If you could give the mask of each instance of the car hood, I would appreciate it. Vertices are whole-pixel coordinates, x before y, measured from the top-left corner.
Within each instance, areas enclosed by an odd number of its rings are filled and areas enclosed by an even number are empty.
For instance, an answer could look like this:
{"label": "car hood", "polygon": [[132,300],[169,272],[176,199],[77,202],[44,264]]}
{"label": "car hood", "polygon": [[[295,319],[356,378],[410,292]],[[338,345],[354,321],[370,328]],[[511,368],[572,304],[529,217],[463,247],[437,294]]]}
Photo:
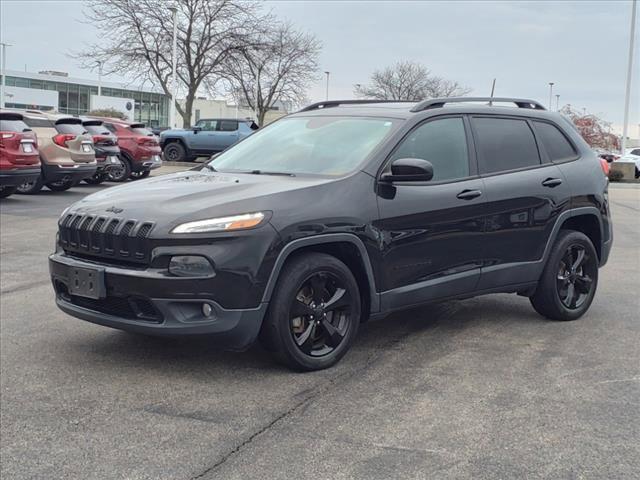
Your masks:
{"label": "car hood", "polygon": [[164,130],[160,132],[159,137],[162,137],[166,135],[177,134],[184,134],[184,132],[187,132],[192,130],[184,129],[179,129],[175,128],[177,129],[170,129]]}
{"label": "car hood", "polygon": [[189,221],[259,211],[271,211],[286,203],[291,192],[314,187],[322,188],[326,183],[332,183],[336,179],[323,177],[295,177],[268,175],[234,174],[217,172],[195,171],[187,171],[134,182],[106,189],[88,196],[73,205],[67,213],[78,213],[155,222],[160,228],[153,230],[159,233],[170,231],[174,226]]}

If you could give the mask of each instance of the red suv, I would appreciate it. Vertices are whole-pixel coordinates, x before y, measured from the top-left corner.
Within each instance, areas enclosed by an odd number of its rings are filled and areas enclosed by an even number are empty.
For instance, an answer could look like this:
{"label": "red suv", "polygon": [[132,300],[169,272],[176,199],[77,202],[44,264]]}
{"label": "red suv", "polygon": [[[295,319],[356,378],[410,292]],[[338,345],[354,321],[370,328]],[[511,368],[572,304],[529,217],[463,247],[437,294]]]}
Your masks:
{"label": "red suv", "polygon": [[40,164],[39,153],[37,149],[37,139],[35,133],[24,123],[22,114],[16,112],[0,111],[0,198],[7,197],[16,191],[17,186],[23,183],[36,180],[40,174]]}
{"label": "red suv", "polygon": [[158,168],[162,165],[161,150],[157,137],[142,123],[130,123],[119,119],[109,118],[100,118],[106,128],[118,137],[118,145],[121,151],[121,157],[125,168],[109,172],[110,181],[122,182],[128,178],[137,179],[147,177],[152,169]]}

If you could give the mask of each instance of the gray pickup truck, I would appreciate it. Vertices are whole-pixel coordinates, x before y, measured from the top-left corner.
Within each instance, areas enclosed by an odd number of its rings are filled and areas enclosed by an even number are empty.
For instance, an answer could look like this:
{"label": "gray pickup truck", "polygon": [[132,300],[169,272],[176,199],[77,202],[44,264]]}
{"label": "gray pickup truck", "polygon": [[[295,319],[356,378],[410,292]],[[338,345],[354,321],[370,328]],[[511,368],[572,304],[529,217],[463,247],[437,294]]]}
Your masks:
{"label": "gray pickup truck", "polygon": [[165,130],[160,133],[160,144],[165,160],[178,162],[183,161],[193,161],[200,156],[208,156],[222,151],[238,141],[248,136],[258,128],[253,120],[221,119],[199,119],[191,129],[173,129]]}

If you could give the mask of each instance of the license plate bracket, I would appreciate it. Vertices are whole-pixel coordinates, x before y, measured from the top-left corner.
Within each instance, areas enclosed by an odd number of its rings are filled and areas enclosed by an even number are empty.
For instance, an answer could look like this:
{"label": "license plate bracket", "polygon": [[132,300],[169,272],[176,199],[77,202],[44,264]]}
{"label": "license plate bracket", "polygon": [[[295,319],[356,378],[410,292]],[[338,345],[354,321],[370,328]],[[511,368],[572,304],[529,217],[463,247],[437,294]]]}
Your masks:
{"label": "license plate bracket", "polygon": [[104,278],[104,269],[95,268],[77,267],[72,266],[69,270],[68,277],[68,289],[70,294],[87,298],[96,299],[106,298],[106,290]]}
{"label": "license plate bracket", "polygon": [[30,143],[23,143],[22,146],[24,153],[33,153],[33,145]]}
{"label": "license plate bracket", "polygon": [[92,148],[90,144],[82,144],[82,151],[85,153],[90,153],[92,150]]}

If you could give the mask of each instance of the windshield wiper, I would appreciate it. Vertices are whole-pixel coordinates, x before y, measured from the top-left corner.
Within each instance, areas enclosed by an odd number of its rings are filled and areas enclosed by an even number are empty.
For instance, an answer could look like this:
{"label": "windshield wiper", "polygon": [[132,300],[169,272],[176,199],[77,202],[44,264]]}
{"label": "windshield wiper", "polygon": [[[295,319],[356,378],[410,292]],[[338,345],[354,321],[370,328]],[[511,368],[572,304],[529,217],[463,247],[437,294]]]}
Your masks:
{"label": "windshield wiper", "polygon": [[203,167],[207,169],[212,172],[217,172],[217,170],[211,165],[207,163],[206,163],[202,165],[204,166]]}
{"label": "windshield wiper", "polygon": [[246,171],[248,172],[241,172],[244,173],[259,175],[273,175],[286,176],[295,177],[296,175],[292,173],[287,172],[267,171],[259,170],[255,169],[257,170]]}

